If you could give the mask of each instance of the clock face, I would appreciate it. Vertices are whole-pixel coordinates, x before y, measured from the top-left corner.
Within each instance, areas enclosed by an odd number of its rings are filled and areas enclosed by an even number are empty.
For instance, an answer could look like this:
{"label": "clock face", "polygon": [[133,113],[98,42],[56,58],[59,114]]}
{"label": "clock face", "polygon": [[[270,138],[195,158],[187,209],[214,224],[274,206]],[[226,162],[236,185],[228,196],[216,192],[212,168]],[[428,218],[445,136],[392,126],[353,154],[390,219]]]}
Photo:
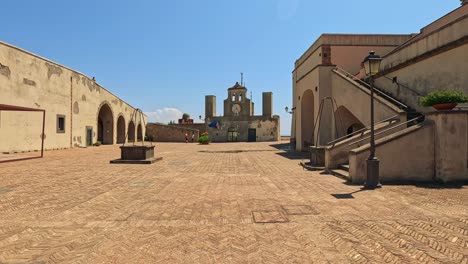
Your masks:
{"label": "clock face", "polygon": [[241,111],[241,106],[238,104],[233,104],[232,107],[232,112],[235,114],[239,114]]}

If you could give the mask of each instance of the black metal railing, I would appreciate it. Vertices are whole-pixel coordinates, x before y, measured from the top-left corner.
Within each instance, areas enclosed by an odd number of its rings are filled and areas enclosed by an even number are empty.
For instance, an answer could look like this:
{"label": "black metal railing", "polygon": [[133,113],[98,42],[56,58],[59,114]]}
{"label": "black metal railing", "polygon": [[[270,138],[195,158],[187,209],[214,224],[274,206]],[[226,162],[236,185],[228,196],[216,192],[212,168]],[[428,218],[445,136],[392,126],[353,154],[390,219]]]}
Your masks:
{"label": "black metal railing", "polygon": [[[333,145],[336,143],[349,138],[355,135],[360,133],[364,134],[365,131],[370,130],[370,126],[369,126],[358,130],[346,135],[332,141],[331,141],[326,144],[327,146],[332,145]],[[399,121],[399,115],[396,115],[380,121],[374,124],[376,125],[387,122],[390,124],[394,121]]]}
{"label": "black metal railing", "polygon": [[[422,117],[417,117],[407,121],[391,127],[387,129],[382,130],[374,134],[376,135],[376,136],[387,132],[395,129],[396,128],[413,123],[413,124],[417,124]],[[366,137],[348,144],[348,146],[351,146],[367,140],[371,138],[370,137]]]}

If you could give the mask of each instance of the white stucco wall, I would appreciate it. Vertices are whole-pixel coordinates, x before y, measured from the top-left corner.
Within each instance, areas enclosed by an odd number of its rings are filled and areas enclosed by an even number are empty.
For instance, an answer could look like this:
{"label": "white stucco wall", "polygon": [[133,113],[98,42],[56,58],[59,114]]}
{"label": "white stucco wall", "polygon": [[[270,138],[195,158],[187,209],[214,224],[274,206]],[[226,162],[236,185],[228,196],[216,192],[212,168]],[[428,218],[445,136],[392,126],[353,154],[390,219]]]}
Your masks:
{"label": "white stucco wall", "polygon": [[[45,138],[45,149],[68,148],[78,146],[86,146],[86,126],[93,127],[93,142],[97,142],[97,123],[99,107],[104,103],[108,103],[113,113],[114,135],[114,144],[117,139],[117,119],[120,114],[124,117],[127,129],[134,108],[117,97],[83,74],[8,44],[0,42],[0,61],[1,65],[0,74],[0,104],[20,106],[46,110]],[[0,151],[5,152],[37,150],[40,146],[42,120],[39,113],[23,113],[1,111],[0,128],[0,138],[9,140],[0,140]],[[57,115],[65,115],[65,133],[57,133]],[[143,125],[143,136],[145,131]]]}

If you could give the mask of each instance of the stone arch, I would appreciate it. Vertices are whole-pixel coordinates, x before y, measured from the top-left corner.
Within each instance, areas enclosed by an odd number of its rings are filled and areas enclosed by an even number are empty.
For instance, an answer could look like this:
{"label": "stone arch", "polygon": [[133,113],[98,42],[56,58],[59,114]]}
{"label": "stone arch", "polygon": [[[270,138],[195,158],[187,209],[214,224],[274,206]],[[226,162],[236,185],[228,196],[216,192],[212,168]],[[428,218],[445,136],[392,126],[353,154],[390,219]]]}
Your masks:
{"label": "stone arch", "polygon": [[143,139],[142,126],[140,122],[137,127],[137,141],[142,141]]}
{"label": "stone arch", "polygon": [[360,120],[345,107],[343,106],[339,106],[335,112],[335,116],[338,135],[335,136],[338,138],[347,135],[351,134],[351,133],[356,131],[365,127]]}
{"label": "stone arch", "polygon": [[118,144],[125,143],[125,139],[126,127],[125,119],[122,114],[120,114],[117,120],[117,142]]}
{"label": "stone arch", "polygon": [[103,144],[111,145],[115,142],[113,142],[114,136],[114,124],[113,113],[112,109],[108,103],[107,102],[103,102],[100,106],[99,108],[97,122],[97,133],[98,137],[97,141],[100,141],[102,145]]}
{"label": "stone arch", "polygon": [[135,125],[133,121],[130,121],[128,127],[128,133],[127,131],[128,135],[127,138],[128,142],[135,142]]}
{"label": "stone arch", "polygon": [[302,149],[304,150],[308,148],[308,146],[314,145],[314,123],[315,119],[314,110],[314,96],[313,91],[309,89],[305,91],[301,97],[301,127]]}

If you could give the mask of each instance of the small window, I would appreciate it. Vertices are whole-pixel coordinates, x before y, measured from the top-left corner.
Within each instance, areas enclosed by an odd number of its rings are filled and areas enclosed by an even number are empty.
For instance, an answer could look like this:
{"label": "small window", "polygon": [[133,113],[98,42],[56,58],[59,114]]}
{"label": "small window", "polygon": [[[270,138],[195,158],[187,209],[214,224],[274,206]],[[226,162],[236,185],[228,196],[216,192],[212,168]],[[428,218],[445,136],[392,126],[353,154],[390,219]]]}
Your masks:
{"label": "small window", "polygon": [[63,115],[57,115],[57,133],[65,133],[65,116]]}
{"label": "small window", "polygon": [[235,101],[236,97],[236,95],[234,92],[232,95],[232,101]]}
{"label": "small window", "polygon": [[242,102],[242,93],[240,93],[239,96],[239,101]]}

